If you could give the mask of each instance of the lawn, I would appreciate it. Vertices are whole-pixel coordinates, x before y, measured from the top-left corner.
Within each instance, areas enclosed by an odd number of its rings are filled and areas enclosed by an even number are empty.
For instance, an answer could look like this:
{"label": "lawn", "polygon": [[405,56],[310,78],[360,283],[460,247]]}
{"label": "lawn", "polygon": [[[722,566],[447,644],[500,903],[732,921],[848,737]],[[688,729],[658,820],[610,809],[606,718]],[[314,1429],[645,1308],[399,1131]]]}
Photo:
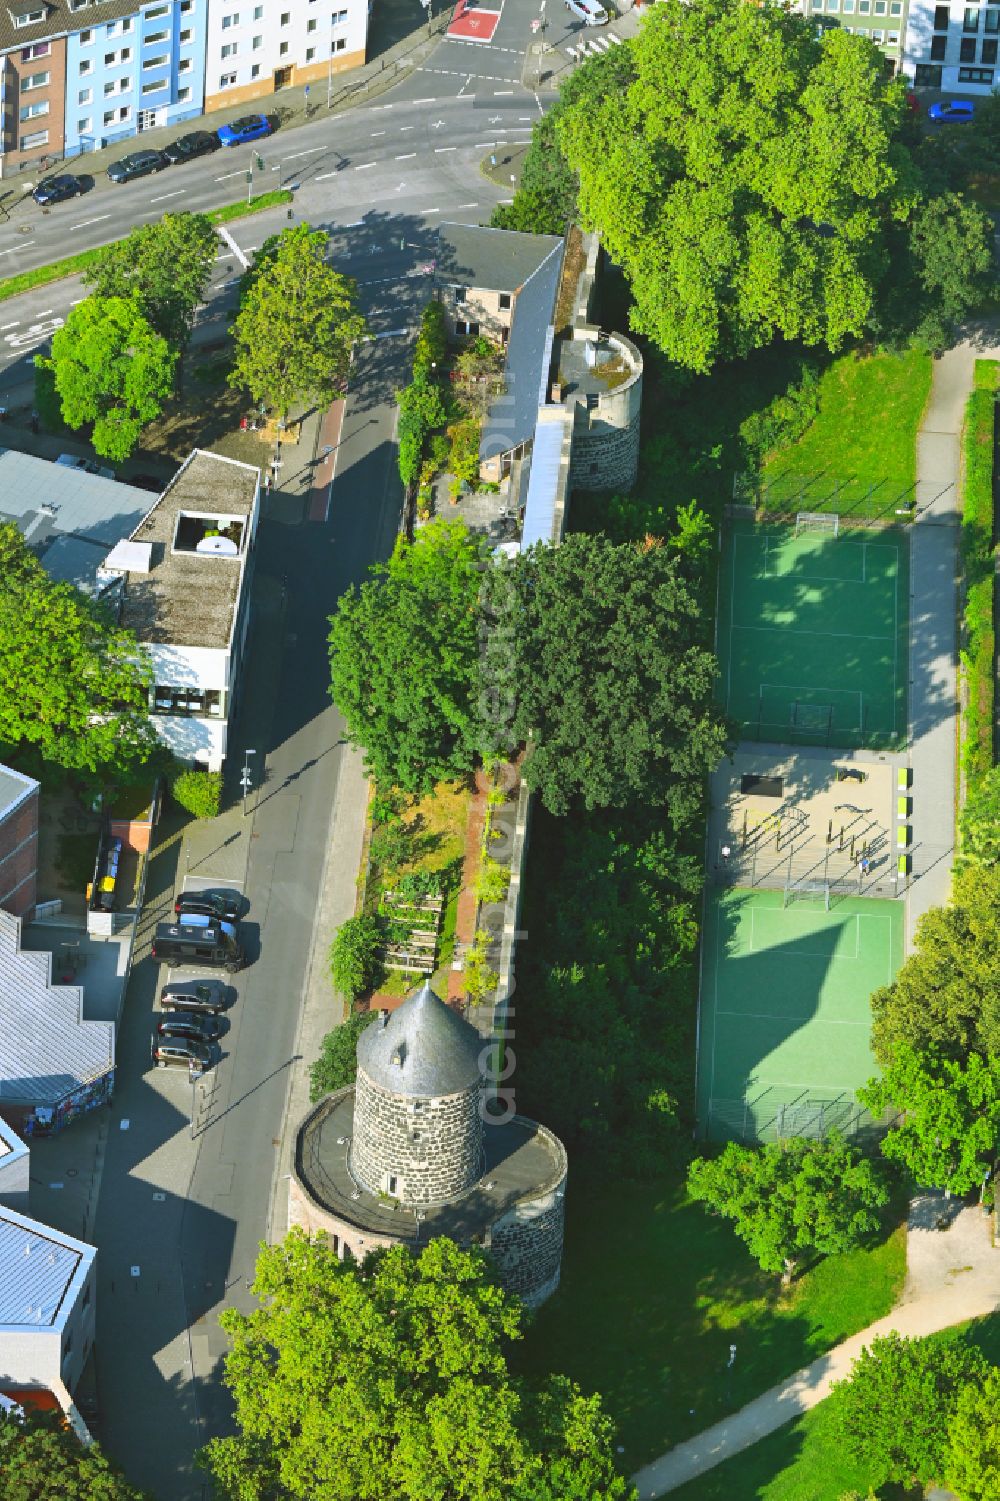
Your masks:
{"label": "lawn", "polygon": [[930,390],[932,361],[929,355],[913,350],[900,354],[846,355],[830,363],[820,378],[818,415],[798,440],[769,454],[762,475],[762,498],[766,508],[777,510],[836,510],[858,518],[892,514],[912,499],[915,477],[916,435]]}
{"label": "lawn", "polygon": [[[760,1273],[729,1225],[690,1202],[676,1177],[641,1183],[589,1181],[571,1175],[561,1289],[540,1313],[514,1358],[515,1367],[539,1376],[549,1369],[566,1373],[587,1390],[599,1390],[619,1429],[623,1467],[631,1471],[721,1418],[890,1309],[902,1288],[906,1247],[902,1228],[875,1249],[824,1260],[783,1294],[777,1278]],[[738,1347],[731,1372],[728,1368],[730,1345]],[[604,1240],[603,1227],[609,1227],[614,1241]]]}

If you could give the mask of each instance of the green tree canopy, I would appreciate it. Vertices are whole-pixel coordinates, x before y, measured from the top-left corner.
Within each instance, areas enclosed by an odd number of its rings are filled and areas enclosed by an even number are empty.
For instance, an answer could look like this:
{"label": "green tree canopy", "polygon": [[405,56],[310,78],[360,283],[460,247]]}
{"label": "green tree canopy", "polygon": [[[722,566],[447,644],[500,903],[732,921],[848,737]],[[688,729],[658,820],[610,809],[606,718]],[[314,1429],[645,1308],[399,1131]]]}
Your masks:
{"label": "green tree canopy", "polygon": [[226,1381],[235,1399],[237,1434],[211,1440],[202,1455],[223,1496],[253,1501],[279,1495],[305,1501],[428,1501],[620,1501],[634,1493],[613,1467],[611,1426],[596,1397],[586,1397],[564,1378],[550,1378],[539,1392],[510,1378],[503,1346],[520,1335],[520,1307],[497,1286],[486,1255],[437,1238],[417,1257],[401,1246],[370,1255],[360,1267],[340,1260],[328,1243],[293,1232],[282,1245],[261,1250],[254,1289],[262,1306],[248,1316],[228,1309],[221,1319],[234,1344],[226,1362]]}
{"label": "green tree canopy", "polygon": [[675,828],[686,824],[699,803],[706,773],[717,765],[725,749],[725,730],[712,700],[717,661],[703,646],[704,624],[675,558],[659,547],[615,546],[599,535],[571,534],[559,548],[541,546],[489,570],[484,579],[484,605],[489,633],[484,655],[484,735],[491,749],[507,752],[531,738],[524,776],[550,810],[562,815],[577,798],[588,808],[622,805],[634,800],[664,803]]}
{"label": "green tree canopy", "polygon": [[93,423],[92,445],[99,455],[121,462],[135,449],[144,426],[159,416],[173,388],[177,353],[152,327],[132,298],[90,296],[72,310],[65,324],[53,334],[51,357],[37,356],[35,362],[52,371],[63,420],[74,429]]}
{"label": "green tree canopy", "polygon": [[[961,1060],[970,1049],[1000,1056],[1000,864],[964,868],[954,879],[952,901],[945,907],[930,909],[919,921],[914,949],[891,984],[876,991],[871,998],[873,1017],[872,1044],[877,1059],[884,1065],[890,1063],[903,1043],[918,1052],[934,1049],[943,1056]],[[979,828],[974,840],[980,849],[989,850],[993,836],[990,823],[990,787],[996,785],[988,779],[981,804],[975,792],[970,798],[968,819]]]}
{"label": "green tree canopy", "polygon": [[147,758],[157,743],[148,715],[148,686],[151,676],[145,656],[130,633],[116,627],[108,615],[71,585],[51,581],[13,524],[0,524],[0,742],[9,747],[35,745],[45,760],[69,770],[125,769]]}
{"label": "green tree canopy", "polygon": [[259,264],[244,280],[240,309],[234,328],[237,350],[229,384],[247,389],[254,400],[273,406],[284,419],[294,403],[311,401],[326,404],[345,390],[353,345],[366,335],[366,323],[358,310],[355,282],[327,265],[327,234],[304,224],[286,230],[263,246]]}
{"label": "green tree canopy", "polygon": [[822,1141],[793,1140],[752,1149],[730,1142],[718,1157],[696,1159],[689,1168],[688,1189],[693,1197],[734,1222],[735,1229],[763,1270],[790,1272],[803,1254],[836,1254],[856,1247],[877,1232],[890,1195],[883,1171],[834,1133]]}
{"label": "green tree canopy", "polygon": [[950,1424],[944,1475],[946,1485],[965,1501],[1000,1501],[1000,1371],[993,1368],[960,1387]]}
{"label": "green tree canopy", "polygon": [[994,767],[982,776],[974,780],[968,788],[966,801],[959,818],[959,856],[961,865],[992,866],[1000,864],[1000,767]]}
{"label": "green tree canopy", "polygon": [[95,264],[84,274],[84,280],[99,297],[133,298],[151,328],[175,349],[184,349],[191,335],[195,311],[207,289],[221,242],[206,215],[184,212],[165,215],[155,224],[137,226],[123,239],[102,248]]}
{"label": "green tree canopy", "polygon": [[962,1389],[970,1383],[980,1384],[988,1366],[978,1350],[951,1340],[931,1339],[910,1340],[893,1333],[874,1339],[855,1362],[849,1379],[834,1385],[834,1408],[840,1433],[850,1452],[864,1465],[877,1489],[891,1482],[907,1485],[942,1480],[948,1451],[948,1433]]}
{"label": "green tree canopy", "polygon": [[375,917],[362,914],[349,917],[339,928],[331,946],[330,955],[330,973],[335,987],[351,1002],[376,983],[380,972],[379,957],[383,939],[380,925]]}
{"label": "green tree canopy", "polygon": [[96,1444],[86,1448],[59,1422],[29,1415],[24,1423],[0,1416],[0,1467],[3,1501],[144,1501],[143,1494],[133,1488],[106,1458]]}
{"label": "green tree canopy", "polygon": [[480,585],[479,548],[462,523],[437,521],[421,529],[412,544],[400,538],[389,561],[372,567],[372,580],[344,594],[331,621],[330,646],[333,698],[344,717],[350,740],[364,748],[367,764],[381,787],[397,786],[411,793],[424,793],[437,781],[470,771],[478,749],[476,695],[478,680],[478,629],[476,603]]}
{"label": "green tree canopy", "polygon": [[378,1017],[378,1011],[372,1010],[351,1015],[341,1024],[325,1035],[322,1041],[320,1056],[310,1065],[310,1100],[314,1104],[325,1096],[354,1083],[357,1075],[357,1041],[364,1029]]}
{"label": "green tree canopy", "polygon": [[559,122],[559,144],[580,181],[579,205],[585,224],[600,230],[606,250],[625,269],[634,299],[633,324],[680,366],[705,372],[719,356],[741,355],[781,337],[836,349],[864,332],[886,264],[883,241],[886,221],[907,216],[916,198],[917,178],[906,150],[895,142],[904,109],[902,86],[888,81],[881,55],[866,39],[836,27],[818,32],[813,22],[776,5],[748,6],[740,0],[706,0],[695,6],[668,0],[651,11],[631,48],[636,80],[621,93],[572,105]]}
{"label": "green tree canopy", "polygon": [[858,1098],[876,1116],[888,1109],[903,1113],[897,1124],[882,1138],[883,1155],[904,1165],[918,1186],[942,1188],[961,1195],[979,1186],[994,1160],[1000,1127],[1000,1065],[973,1052],[962,1062],[940,1057],[936,1052],[918,1053],[907,1044],[900,1044],[885,1074],[858,1090]]}

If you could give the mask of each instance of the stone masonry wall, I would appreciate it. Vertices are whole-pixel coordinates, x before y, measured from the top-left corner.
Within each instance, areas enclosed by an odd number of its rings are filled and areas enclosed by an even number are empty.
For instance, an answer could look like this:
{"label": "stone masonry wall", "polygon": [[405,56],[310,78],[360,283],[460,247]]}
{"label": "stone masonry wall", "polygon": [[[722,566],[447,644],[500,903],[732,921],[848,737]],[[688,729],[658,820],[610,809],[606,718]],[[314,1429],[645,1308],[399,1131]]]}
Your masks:
{"label": "stone masonry wall", "polygon": [[387,1193],[409,1205],[449,1201],[466,1191],[477,1179],[482,1169],[482,1145],[481,1086],[479,1082],[460,1094],[424,1100],[396,1096],[378,1087],[359,1067],[350,1167],[358,1182],[372,1193]]}
{"label": "stone masonry wall", "polygon": [[[504,1287],[515,1293],[531,1306],[537,1306],[552,1294],[559,1285],[564,1233],[566,1173],[566,1154],[559,1143],[563,1170],[558,1182],[548,1184],[544,1191],[522,1200],[493,1223],[486,1239],[486,1246],[496,1261]],[[538,1130],[552,1141],[557,1141],[545,1127]]]}
{"label": "stone masonry wall", "polygon": [[[600,394],[595,405],[591,407],[578,398],[576,402],[570,485],[573,489],[629,491],[634,485],[638,471],[643,374],[642,356],[636,347],[622,335],[614,333],[601,342],[600,349],[615,355],[633,370],[631,377],[622,384]],[[597,330],[584,326],[574,330],[574,341],[584,337],[596,339]]]}

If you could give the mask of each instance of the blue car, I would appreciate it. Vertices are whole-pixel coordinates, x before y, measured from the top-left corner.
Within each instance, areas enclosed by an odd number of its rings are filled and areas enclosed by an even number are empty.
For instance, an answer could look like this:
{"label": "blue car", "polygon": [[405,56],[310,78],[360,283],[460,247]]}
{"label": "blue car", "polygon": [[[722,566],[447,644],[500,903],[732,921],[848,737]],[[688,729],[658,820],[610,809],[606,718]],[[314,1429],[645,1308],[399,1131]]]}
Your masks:
{"label": "blue car", "polygon": [[217,132],[221,146],[233,146],[254,141],[270,135],[272,128],[266,116],[257,114],[240,118],[219,128]]}
{"label": "blue car", "polygon": [[972,120],[974,113],[974,104],[967,100],[955,100],[948,102],[935,102],[928,108],[928,120],[939,123],[964,123]]}

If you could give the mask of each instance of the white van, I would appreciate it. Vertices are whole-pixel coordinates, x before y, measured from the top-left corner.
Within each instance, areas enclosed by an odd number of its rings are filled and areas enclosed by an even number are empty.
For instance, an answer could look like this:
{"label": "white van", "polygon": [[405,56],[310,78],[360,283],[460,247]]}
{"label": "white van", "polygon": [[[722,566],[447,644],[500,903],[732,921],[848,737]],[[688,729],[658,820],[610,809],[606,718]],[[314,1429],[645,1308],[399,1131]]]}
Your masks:
{"label": "white van", "polygon": [[608,24],[608,15],[604,8],[594,0],[565,0],[567,9],[575,16],[587,25],[593,26]]}

